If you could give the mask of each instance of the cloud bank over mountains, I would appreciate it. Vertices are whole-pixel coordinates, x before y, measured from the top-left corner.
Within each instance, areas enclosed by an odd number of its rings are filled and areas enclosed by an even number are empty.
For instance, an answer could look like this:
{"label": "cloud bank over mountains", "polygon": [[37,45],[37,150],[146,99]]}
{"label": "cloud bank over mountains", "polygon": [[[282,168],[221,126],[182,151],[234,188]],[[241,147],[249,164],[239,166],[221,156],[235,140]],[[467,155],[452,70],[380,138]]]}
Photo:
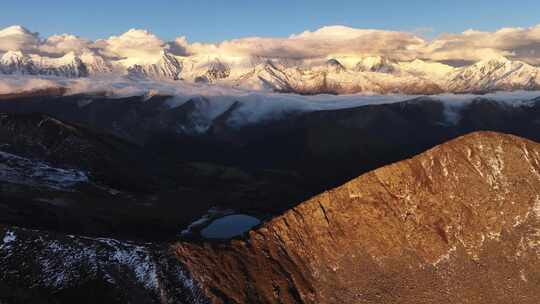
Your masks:
{"label": "cloud bank over mountains", "polygon": [[460,34],[446,34],[427,44],[423,51],[425,57],[434,60],[462,60],[477,61],[487,57],[501,56],[535,65],[540,65],[540,24],[533,27],[527,28],[504,28],[494,32],[485,32],[473,30],[468,30]]}
{"label": "cloud bank over mountains", "polygon": [[132,29],[120,35],[93,41],[69,34],[56,35],[44,38],[20,26],[13,26],[0,30],[0,52],[15,50],[32,53],[61,56],[70,52],[80,53],[87,50],[91,50],[107,58],[125,59],[127,64],[144,63],[154,60],[160,56],[160,52],[165,49],[176,55],[193,56],[218,54],[233,57],[257,57],[281,59],[302,60],[335,57],[358,56],[385,56],[397,60],[407,60],[420,59],[438,61],[477,61],[490,57],[506,57],[510,59],[523,61],[535,65],[540,65],[540,25],[527,28],[505,28],[492,32],[469,30],[459,34],[444,34],[431,41],[426,40],[412,33],[380,30],[358,29],[342,26],[327,26],[314,31],[307,31],[284,38],[250,37],[224,41],[219,43],[208,43],[190,42],[183,36],[171,41],[165,41],[145,30]]}
{"label": "cloud bank over mountains", "polygon": [[445,93],[482,93],[499,91],[540,90],[540,66],[540,43],[540,25],[528,28],[506,28],[494,32],[466,31],[460,34],[444,34],[430,42],[413,33],[367,29],[357,29],[341,26],[330,26],[281,38],[250,37],[215,43],[189,42],[186,37],[179,37],[171,41],[166,41],[145,30],[133,29],[119,35],[93,41],[69,34],[55,35],[45,38],[21,26],[13,26],[0,30],[0,76],[16,75],[69,78],[83,78],[124,77],[130,80],[145,81],[149,80],[183,82],[198,85],[217,85],[237,89],[309,95],[316,94],[353,94],[357,93],[427,95]]}
{"label": "cloud bank over mountains", "polygon": [[29,51],[37,51],[39,46],[41,43],[38,33],[34,33],[20,26],[12,26],[7,28],[0,30],[0,51],[20,50]]}
{"label": "cloud bank over mountains", "polygon": [[194,55],[218,53],[234,56],[252,56],[269,58],[294,59],[298,60],[345,56],[372,55],[390,56],[400,60],[414,59],[414,55],[426,43],[422,39],[409,33],[374,30],[357,29],[341,26],[328,26],[313,32],[308,31],[285,38],[266,38],[254,37],[231,40],[216,44],[190,43],[184,38],[179,38],[175,42],[185,50],[187,54]]}

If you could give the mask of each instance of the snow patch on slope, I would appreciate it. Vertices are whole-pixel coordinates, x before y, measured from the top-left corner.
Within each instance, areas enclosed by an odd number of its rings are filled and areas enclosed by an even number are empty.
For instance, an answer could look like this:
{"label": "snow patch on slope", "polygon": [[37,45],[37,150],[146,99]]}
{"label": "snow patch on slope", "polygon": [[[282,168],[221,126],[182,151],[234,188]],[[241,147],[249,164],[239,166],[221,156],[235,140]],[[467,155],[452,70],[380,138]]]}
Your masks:
{"label": "snow patch on slope", "polygon": [[[102,281],[124,290],[131,288],[140,288],[153,295],[157,302],[162,300],[168,303],[178,302],[178,297],[188,292],[191,299],[190,303],[207,303],[198,286],[183,268],[179,262],[172,258],[170,262],[163,256],[165,249],[149,244],[141,244],[105,238],[93,238],[68,235],[67,236],[18,228],[6,230],[3,241],[0,245],[0,270],[7,276],[7,280],[16,280],[24,277],[25,283],[34,288],[43,288],[54,291],[58,291],[83,285],[89,281]],[[176,278],[175,282],[169,282],[170,278]]]}
{"label": "snow patch on slope", "polygon": [[14,232],[9,230],[7,230],[4,235],[2,243],[0,246],[0,250],[5,249],[7,249],[10,244],[11,243],[15,241],[16,241],[17,238]]}
{"label": "snow patch on slope", "polygon": [[88,182],[89,179],[85,172],[73,169],[66,169],[53,167],[46,163],[41,161],[29,159],[5,152],[0,151],[0,181],[48,188],[58,190],[65,190],[78,184]]}

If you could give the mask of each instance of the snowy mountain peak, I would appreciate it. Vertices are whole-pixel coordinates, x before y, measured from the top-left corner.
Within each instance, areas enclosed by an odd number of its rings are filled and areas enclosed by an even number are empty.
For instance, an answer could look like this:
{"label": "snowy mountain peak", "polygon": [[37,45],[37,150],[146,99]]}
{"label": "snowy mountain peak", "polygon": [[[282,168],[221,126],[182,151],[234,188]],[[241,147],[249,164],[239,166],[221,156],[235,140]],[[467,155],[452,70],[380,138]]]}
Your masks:
{"label": "snowy mountain peak", "polygon": [[0,37],[16,35],[25,35],[32,34],[29,30],[19,25],[14,25],[0,30]]}
{"label": "snowy mountain peak", "polygon": [[37,71],[33,63],[28,56],[24,55],[21,51],[7,51],[0,59],[0,72],[4,74],[33,74]]}
{"label": "snowy mountain peak", "polygon": [[387,58],[382,56],[370,56],[364,58],[357,64],[356,68],[358,71],[365,72],[391,73],[396,71],[396,67],[394,62]]}
{"label": "snowy mountain peak", "polygon": [[93,75],[96,74],[100,74],[109,73],[113,71],[112,65],[101,56],[89,50],[85,50],[79,57],[83,63],[87,67],[89,74]]}
{"label": "snowy mountain peak", "polygon": [[127,72],[130,77],[135,78],[143,78],[162,79],[179,80],[181,77],[181,73],[183,69],[183,64],[176,57],[165,50],[162,50],[160,59],[156,63],[152,64],[140,65],[142,64],[136,64],[128,68]]}
{"label": "snowy mountain peak", "polygon": [[460,68],[449,74],[447,81],[447,90],[454,92],[481,92],[499,90],[514,90],[518,89],[529,90],[535,90],[540,89],[540,69],[519,61],[512,61],[502,57],[490,58],[476,63],[470,66]]}
{"label": "snowy mountain peak", "polygon": [[478,62],[473,65],[473,67],[481,68],[496,69],[500,68],[506,65],[519,64],[521,64],[519,62],[515,62],[511,61],[506,58],[502,57],[496,57],[492,58],[489,58]]}
{"label": "snowy mountain peak", "polygon": [[2,63],[21,62],[24,58],[25,57],[23,53],[22,52],[17,50],[18,51],[9,51],[7,52],[3,55],[2,56],[0,60]]}
{"label": "snowy mountain peak", "polygon": [[214,83],[217,81],[228,78],[231,74],[231,68],[228,64],[223,62],[219,58],[215,58],[207,63],[207,68],[204,74],[200,75],[195,78],[195,82],[204,83]]}
{"label": "snowy mountain peak", "polygon": [[230,74],[230,67],[225,63],[218,59],[216,59],[210,63],[209,68],[207,74],[208,75],[210,80],[214,80],[227,78]]}
{"label": "snowy mountain peak", "polygon": [[70,51],[63,56],[58,59],[59,63],[68,64],[73,62],[74,61],[79,60],[79,58],[75,53],[74,51]]}
{"label": "snowy mountain peak", "polygon": [[[500,90],[533,90],[540,89],[540,68],[518,61],[513,61],[503,57],[489,58],[471,65],[457,68],[442,63],[419,60],[399,62],[383,56],[374,56],[359,58],[345,58],[348,68],[338,58],[320,59],[308,61],[265,58],[242,58],[227,56],[176,56],[166,48],[159,48],[154,57],[126,66],[125,58],[113,58],[86,47],[78,52],[70,51],[59,57],[51,57],[26,51],[13,50],[5,52],[0,58],[0,74],[44,75],[73,78],[114,73],[127,76],[133,79],[153,79],[215,84],[248,90],[258,90],[304,94],[348,94],[365,92],[376,93],[431,94],[443,92],[462,93],[488,92]],[[145,34],[138,31],[130,34]]]}
{"label": "snowy mountain peak", "polygon": [[416,59],[409,62],[399,62],[398,65],[400,72],[409,74],[413,76],[420,77],[433,80],[438,83],[442,83],[446,80],[448,75],[456,69],[451,66],[441,63],[437,62],[425,61],[420,59]]}

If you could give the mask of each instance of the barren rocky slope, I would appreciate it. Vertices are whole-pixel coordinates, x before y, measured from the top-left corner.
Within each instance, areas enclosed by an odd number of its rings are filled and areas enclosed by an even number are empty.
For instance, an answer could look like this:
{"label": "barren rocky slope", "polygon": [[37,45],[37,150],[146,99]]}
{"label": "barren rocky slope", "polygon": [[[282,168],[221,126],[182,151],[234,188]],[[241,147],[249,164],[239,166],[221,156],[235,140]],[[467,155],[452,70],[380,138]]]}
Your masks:
{"label": "barren rocky slope", "polygon": [[0,142],[2,146],[2,150],[26,157],[35,158],[47,161],[53,164],[60,164],[64,166],[75,167],[89,172],[95,179],[99,179],[122,190],[135,189],[141,190],[149,187],[152,183],[148,178],[144,179],[141,175],[135,176],[136,169],[142,170],[138,160],[142,153],[140,147],[105,133],[100,133],[80,125],[68,123],[43,114],[34,113],[26,114],[12,114],[0,113]]}
{"label": "barren rocky slope", "polygon": [[538,303],[540,291],[540,145],[514,136],[485,132],[478,132],[456,139],[410,159],[372,171],[337,188],[314,197],[250,233],[247,239],[219,245],[184,243],[175,244],[177,255],[214,303]]}
{"label": "barren rocky slope", "polygon": [[167,246],[123,241],[105,238],[94,238],[62,234],[11,227],[6,227],[0,224],[0,303],[12,304],[17,303],[174,303],[205,303],[206,299],[194,284],[190,276],[174,258]]}

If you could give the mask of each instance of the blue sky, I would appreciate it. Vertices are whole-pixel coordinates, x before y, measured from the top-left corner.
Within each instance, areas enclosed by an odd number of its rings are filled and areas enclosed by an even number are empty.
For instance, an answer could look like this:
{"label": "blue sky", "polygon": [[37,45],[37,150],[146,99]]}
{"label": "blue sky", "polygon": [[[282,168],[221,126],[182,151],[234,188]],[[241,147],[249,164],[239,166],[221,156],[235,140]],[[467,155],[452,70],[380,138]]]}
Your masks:
{"label": "blue sky", "polygon": [[165,40],[184,35],[191,41],[217,41],[248,36],[286,36],[306,30],[314,30],[322,26],[337,24],[360,28],[371,28],[421,32],[429,38],[444,32],[460,32],[466,29],[493,30],[503,27],[527,27],[540,23],[538,0],[491,1],[487,0],[457,0],[447,1],[425,0],[394,1],[384,0],[336,0],[332,1],[320,0],[157,0],[150,1],[134,0],[102,0],[84,1],[62,0],[21,0],[2,3],[0,13],[0,27],[16,24],[23,25],[31,30],[40,32],[42,36],[67,32],[91,39],[104,38],[114,34],[120,34],[131,28],[141,28],[149,30]]}

